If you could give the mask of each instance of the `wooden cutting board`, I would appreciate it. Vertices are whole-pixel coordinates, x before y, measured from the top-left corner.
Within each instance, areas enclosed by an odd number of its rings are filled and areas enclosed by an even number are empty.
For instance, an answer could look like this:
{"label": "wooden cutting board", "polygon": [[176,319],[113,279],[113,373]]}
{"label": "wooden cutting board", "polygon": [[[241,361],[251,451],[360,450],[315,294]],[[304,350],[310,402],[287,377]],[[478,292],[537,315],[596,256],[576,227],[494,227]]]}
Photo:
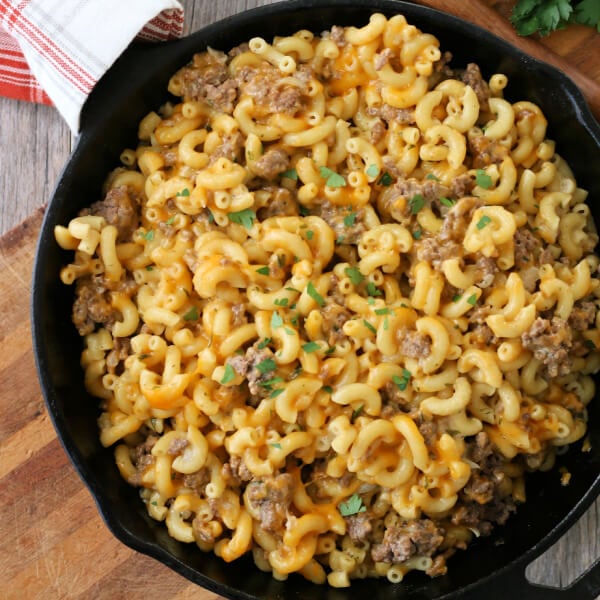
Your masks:
{"label": "wooden cutting board", "polygon": [[[35,371],[28,311],[31,274],[36,240],[43,213],[41,209],[26,221],[0,239],[0,265],[3,275],[0,290],[0,486],[0,600],[75,599],[138,600],[211,600],[219,597],[194,585],[154,560],[130,550],[115,539],[102,522],[91,496],[73,469],[57,438],[44,406]],[[585,78],[585,88],[599,105],[600,65],[600,37],[589,28],[571,27],[544,40],[544,47],[558,53]],[[465,17],[503,33],[507,31],[505,21],[495,13],[480,12],[476,2],[427,0],[427,4],[451,11],[458,10]],[[485,3],[505,15],[509,2],[489,0]]]}

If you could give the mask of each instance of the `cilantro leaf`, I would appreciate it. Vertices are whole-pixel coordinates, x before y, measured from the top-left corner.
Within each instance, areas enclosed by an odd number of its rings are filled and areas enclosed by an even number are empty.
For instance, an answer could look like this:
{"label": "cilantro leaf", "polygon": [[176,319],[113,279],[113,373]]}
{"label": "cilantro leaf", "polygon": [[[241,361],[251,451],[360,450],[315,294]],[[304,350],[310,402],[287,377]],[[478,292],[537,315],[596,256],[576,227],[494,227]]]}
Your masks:
{"label": "cilantro leaf", "polygon": [[574,11],[573,20],[577,23],[590,26],[595,27],[598,32],[600,32],[600,3],[596,0],[583,0],[577,4]]}
{"label": "cilantro leaf", "polygon": [[312,282],[309,282],[307,286],[307,292],[310,297],[321,307],[323,307],[324,306],[325,302],[323,298],[319,293],[314,286]]}
{"label": "cilantro leaf", "polygon": [[270,395],[270,398],[274,398],[284,392],[284,390],[283,388],[280,388],[273,390]]}
{"label": "cilantro leaf", "polygon": [[235,372],[231,364],[227,363],[225,366],[223,378],[220,381],[221,384],[226,384],[232,381],[235,377]]}
{"label": "cilantro leaf", "polygon": [[193,306],[190,310],[183,315],[183,319],[186,321],[194,321],[198,320],[199,315],[198,314],[198,310],[196,306]]}
{"label": "cilantro leaf", "polygon": [[326,181],[326,186],[334,188],[340,187],[344,187],[346,185],[346,181],[344,177],[340,174],[324,166],[320,166],[319,169],[320,174]]}
{"label": "cilantro leaf", "polygon": [[415,215],[425,206],[425,201],[424,197],[420,194],[415,194],[409,201],[408,205],[410,210],[411,214]]}
{"label": "cilantro leaf", "polygon": [[368,166],[368,167],[365,171],[366,175],[370,177],[375,178],[379,175],[380,170],[379,168],[376,164],[372,164]]}
{"label": "cilantro leaf", "polygon": [[366,507],[363,505],[362,498],[358,494],[354,494],[345,501],[340,503],[338,506],[340,513],[343,517],[350,516],[366,511]]}
{"label": "cilantro leaf", "polygon": [[311,353],[317,351],[320,347],[320,346],[317,341],[312,341],[302,345],[302,349],[307,353]]}
{"label": "cilantro leaf", "polygon": [[482,230],[484,228],[491,222],[491,218],[487,215],[483,215],[479,220],[476,225],[476,226],[478,230]]}
{"label": "cilantro leaf", "polygon": [[421,238],[422,234],[422,230],[421,229],[417,229],[412,232],[412,235],[415,240],[419,240]]}
{"label": "cilantro leaf", "polygon": [[475,181],[478,186],[484,189],[489,189],[493,184],[491,177],[482,169],[477,169]]}
{"label": "cilantro leaf", "polygon": [[256,218],[256,215],[254,211],[250,209],[244,209],[244,210],[233,212],[228,213],[229,220],[234,223],[242,225],[247,229],[251,229]]}
{"label": "cilantro leaf", "polygon": [[364,277],[360,271],[357,267],[348,267],[344,269],[344,273],[348,276],[350,280],[353,285],[359,285],[364,279]]}

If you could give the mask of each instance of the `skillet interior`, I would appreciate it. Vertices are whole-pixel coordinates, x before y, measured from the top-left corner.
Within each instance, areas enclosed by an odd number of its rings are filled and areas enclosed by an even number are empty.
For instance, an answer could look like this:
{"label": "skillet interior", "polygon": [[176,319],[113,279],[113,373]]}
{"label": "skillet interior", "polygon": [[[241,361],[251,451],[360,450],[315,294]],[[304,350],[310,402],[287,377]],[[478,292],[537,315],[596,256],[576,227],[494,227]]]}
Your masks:
{"label": "skillet interior", "polygon": [[390,15],[403,11],[409,22],[439,37],[442,49],[453,52],[452,66],[465,66],[469,62],[478,62],[485,76],[501,71],[509,75],[508,100],[528,98],[541,106],[549,121],[550,137],[557,141],[557,150],[573,168],[580,186],[590,190],[589,202],[598,219],[600,191],[600,131],[575,87],[559,72],[537,62],[481,30],[442,13],[403,2],[371,0],[368,7],[354,5],[350,0],[325,2],[298,0],[268,6],[222,21],[180,41],[159,46],[131,47],[99,84],[85,107],[79,141],[54,193],[40,236],[34,276],[32,319],[39,374],[49,410],[67,452],[94,495],[108,525],[119,539],[136,549],[156,557],[198,583],[231,598],[284,598],[342,600],[368,593],[373,599],[410,598],[439,598],[467,588],[498,590],[501,579],[489,580],[510,565],[524,565],[552,543],[584,510],[600,491],[600,408],[590,409],[590,452],[582,455],[578,444],[557,461],[572,473],[571,485],[562,488],[557,471],[530,476],[527,487],[528,500],[502,529],[449,561],[449,575],[433,580],[413,574],[396,588],[384,582],[355,581],[350,592],[314,586],[295,576],[282,584],[256,569],[249,558],[227,566],[220,559],[169,538],[164,525],[150,520],[134,489],[123,481],[114,465],[112,451],[101,448],[96,431],[97,401],[84,391],[79,363],[81,342],[71,323],[72,290],[61,284],[57,273],[70,257],[53,243],[53,225],[66,222],[82,208],[99,199],[105,174],[117,165],[120,149],[134,145],[138,119],[167,100],[166,83],[173,72],[208,45],[225,51],[256,34],[268,38],[307,28],[317,33],[334,25],[363,25],[374,10]]}

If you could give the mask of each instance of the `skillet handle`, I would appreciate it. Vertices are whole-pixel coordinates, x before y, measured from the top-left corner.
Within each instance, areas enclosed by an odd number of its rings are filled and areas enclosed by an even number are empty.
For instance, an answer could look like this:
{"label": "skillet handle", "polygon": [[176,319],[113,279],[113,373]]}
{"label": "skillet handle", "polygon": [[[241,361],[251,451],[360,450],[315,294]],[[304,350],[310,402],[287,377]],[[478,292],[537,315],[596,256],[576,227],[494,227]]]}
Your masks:
{"label": "skillet handle", "polygon": [[528,600],[596,600],[600,595],[600,558],[584,573],[567,588],[554,588],[532,583],[526,578],[525,568],[519,566],[498,577],[493,583],[494,590],[491,595],[486,592],[486,597],[490,600],[498,598],[505,600],[512,594],[516,597],[526,598]]}

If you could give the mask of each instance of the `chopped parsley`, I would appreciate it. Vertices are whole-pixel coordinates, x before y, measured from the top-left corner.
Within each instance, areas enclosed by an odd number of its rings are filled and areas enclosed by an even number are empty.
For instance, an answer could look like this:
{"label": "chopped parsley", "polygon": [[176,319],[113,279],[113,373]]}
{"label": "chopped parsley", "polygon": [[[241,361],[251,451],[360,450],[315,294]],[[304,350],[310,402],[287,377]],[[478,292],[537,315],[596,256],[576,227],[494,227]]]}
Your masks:
{"label": "chopped parsley", "polygon": [[467,303],[473,306],[475,305],[477,301],[477,297],[476,294],[472,294],[467,300]]}
{"label": "chopped parsley", "polygon": [[306,239],[309,240],[309,241],[313,239],[314,233],[312,230],[307,230],[306,233]]}
{"label": "chopped parsley", "polygon": [[457,294],[453,296],[452,301],[456,303],[456,302],[460,301],[460,300],[462,296],[461,294]]}
{"label": "chopped parsley", "polygon": [[270,271],[269,267],[268,266],[264,266],[257,269],[256,268],[256,272],[262,275],[269,275]]}
{"label": "chopped parsley", "polygon": [[475,178],[476,184],[480,187],[484,189],[489,189],[493,185],[491,177],[482,169],[477,169]]}
{"label": "chopped parsley", "polygon": [[309,282],[307,286],[307,292],[310,297],[321,307],[323,307],[324,306],[325,302],[323,298],[319,293],[314,286],[312,282]]}
{"label": "chopped parsley", "polygon": [[348,277],[353,285],[359,285],[364,279],[364,277],[360,271],[357,267],[348,267],[343,271]]}
{"label": "chopped parsley", "polygon": [[392,381],[395,383],[399,390],[403,391],[406,389],[411,377],[411,372],[404,368],[402,370],[402,376],[396,375],[392,375]]}
{"label": "chopped parsley", "polygon": [[383,325],[383,329],[387,331],[388,329],[389,331],[389,320],[387,315],[384,319]]}
{"label": "chopped parsley", "polygon": [[455,203],[455,201],[445,197],[440,197],[439,200],[441,204],[447,207],[451,208]]}
{"label": "chopped parsley", "polygon": [[168,225],[173,225],[175,221],[175,216],[173,215],[165,222],[167,226]]}
{"label": "chopped parsley", "polygon": [[354,423],[356,419],[360,416],[363,411],[364,407],[364,405],[359,405],[353,412],[351,416],[351,423]]}
{"label": "chopped parsley", "polygon": [[278,312],[274,312],[271,318],[271,323],[270,321],[271,328],[277,328],[282,326],[283,324],[283,319],[279,314]]}
{"label": "chopped parsley", "polygon": [[593,350],[597,349],[596,348],[596,346],[592,339],[586,339],[584,340],[584,344],[588,349]]}
{"label": "chopped parsley", "polygon": [[264,373],[270,372],[276,369],[276,365],[275,361],[271,358],[266,358],[257,364],[255,367],[261,374],[266,374]]}
{"label": "chopped parsley", "polygon": [[343,222],[345,227],[352,227],[355,223],[357,215],[357,213],[355,212],[351,212],[351,213],[344,217]]}
{"label": "chopped parsley", "polygon": [[269,445],[274,448],[277,449],[281,450],[282,448],[281,444],[279,443],[270,443]]}
{"label": "chopped parsley", "polygon": [[391,311],[389,308],[385,307],[386,308],[376,309],[374,311],[376,315],[388,315],[392,312]]}
{"label": "chopped parsley", "polygon": [[388,172],[384,172],[379,180],[378,184],[385,186],[385,187],[389,186],[393,182],[393,178],[392,177]]}
{"label": "chopped parsley", "polygon": [[270,398],[274,398],[284,392],[284,390],[283,388],[280,388],[273,390],[270,395]]}
{"label": "chopped parsley", "polygon": [[412,232],[412,236],[415,240],[419,240],[421,238],[422,234],[422,230],[421,229],[417,229]]}
{"label": "chopped parsley", "polygon": [[261,386],[270,389],[274,384],[283,382],[285,380],[281,377],[275,377],[267,381],[263,382],[260,383]]}
{"label": "chopped parsley", "polygon": [[289,299],[287,298],[283,298],[279,299],[276,299],[273,303],[277,306],[286,307],[289,301]]}
{"label": "chopped parsley", "polygon": [[366,507],[363,505],[362,498],[358,494],[354,494],[345,501],[346,502],[341,502],[338,506],[340,513],[343,517],[350,516],[366,511]]}
{"label": "chopped parsley", "polygon": [[430,180],[432,180],[438,182],[440,181],[439,178],[432,173],[428,173],[425,177],[425,179]]}
{"label": "chopped parsley", "polygon": [[326,355],[329,355],[335,352],[336,348],[335,344],[334,346],[329,347],[325,352]]}
{"label": "chopped parsley", "polygon": [[374,297],[381,296],[384,294],[376,287],[374,283],[370,281],[367,285],[367,294]]}
{"label": "chopped parsley", "polygon": [[311,341],[302,345],[302,349],[307,353],[311,353],[317,351],[320,347],[320,345],[315,341]]}
{"label": "chopped parsley", "polygon": [[193,306],[190,310],[183,315],[183,319],[186,321],[194,321],[198,320],[199,315],[198,314],[198,310],[196,306]]}
{"label": "chopped parsley", "polygon": [[208,213],[208,220],[209,224],[211,224],[215,222],[215,219],[213,213],[209,210],[211,209],[207,209]]}
{"label": "chopped parsley", "polygon": [[190,195],[190,191],[188,188],[184,188],[184,189],[177,193],[176,196],[177,197],[189,197]]}
{"label": "chopped parsley", "polygon": [[250,209],[244,209],[244,210],[233,212],[228,213],[229,220],[234,223],[242,225],[247,229],[251,229],[256,218],[256,215],[254,211]]}
{"label": "chopped parsley", "polygon": [[476,225],[476,226],[478,230],[482,230],[484,228],[491,222],[491,218],[487,215],[483,215],[479,220]]}
{"label": "chopped parsley", "polygon": [[297,172],[295,168],[291,168],[281,173],[281,177],[289,178],[290,179],[294,180],[298,180],[298,176]]}
{"label": "chopped parsley", "polygon": [[364,325],[371,333],[376,334],[376,329],[370,322],[365,319],[363,319],[363,323]]}
{"label": "chopped parsley", "polygon": [[380,171],[379,167],[375,164],[370,164],[372,165],[369,165],[365,172],[367,176],[374,178],[375,178],[379,175]]}
{"label": "chopped parsley", "polygon": [[269,345],[272,341],[272,338],[264,338],[258,343],[257,348],[259,349],[263,349]]}
{"label": "chopped parsley", "polygon": [[323,386],[322,390],[327,393],[331,394],[333,392],[333,388],[330,386]]}
{"label": "chopped parsley", "polygon": [[145,240],[150,241],[151,241],[154,239],[154,235],[155,235],[154,231],[152,230],[153,229],[149,230],[142,236]]}
{"label": "chopped parsley", "polygon": [[326,181],[326,186],[333,188],[342,187],[346,186],[346,181],[344,177],[338,173],[324,166],[320,166],[319,169],[320,174]]}
{"label": "chopped parsley", "polygon": [[300,293],[300,290],[297,289],[292,287],[286,287],[285,290],[293,292]]}
{"label": "chopped parsley", "polygon": [[410,210],[411,214],[416,215],[425,205],[425,201],[424,197],[420,194],[415,194],[409,201],[408,205]]}
{"label": "chopped parsley", "polygon": [[150,272],[154,270],[154,266],[152,265],[148,265],[145,267],[146,271]]}
{"label": "chopped parsley", "polygon": [[229,363],[225,365],[224,374],[221,380],[220,381],[221,384],[226,384],[232,381],[235,377],[235,372],[232,366]]}

